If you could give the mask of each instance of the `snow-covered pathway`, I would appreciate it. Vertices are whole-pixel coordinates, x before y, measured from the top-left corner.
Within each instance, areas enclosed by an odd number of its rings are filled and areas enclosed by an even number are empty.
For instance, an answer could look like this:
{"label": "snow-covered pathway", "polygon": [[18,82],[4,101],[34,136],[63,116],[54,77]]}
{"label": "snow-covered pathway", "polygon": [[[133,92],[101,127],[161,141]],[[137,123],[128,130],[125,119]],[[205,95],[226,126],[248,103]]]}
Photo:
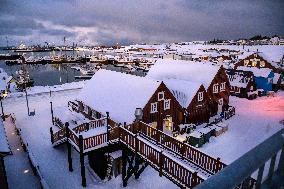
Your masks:
{"label": "snow-covered pathway", "polygon": [[33,173],[31,166],[29,162],[27,153],[24,151],[21,145],[19,136],[16,134],[14,126],[8,121],[5,121],[4,123],[7,136],[10,147],[13,154],[5,157],[5,164],[7,175],[8,182],[9,186],[10,189],[38,189],[40,188],[40,184],[39,180]]}

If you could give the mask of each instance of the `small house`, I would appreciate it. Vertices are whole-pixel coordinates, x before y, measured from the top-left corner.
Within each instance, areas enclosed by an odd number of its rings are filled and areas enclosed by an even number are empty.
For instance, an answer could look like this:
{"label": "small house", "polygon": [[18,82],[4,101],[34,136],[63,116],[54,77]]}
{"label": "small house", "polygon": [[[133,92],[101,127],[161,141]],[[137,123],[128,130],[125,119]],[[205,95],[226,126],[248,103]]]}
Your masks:
{"label": "small house", "polygon": [[254,76],[254,80],[256,84],[257,88],[257,89],[261,89],[264,90],[265,93],[269,91],[272,91],[272,87],[273,83],[274,73],[271,69],[266,68],[262,68],[250,67],[239,66],[241,67],[238,67],[238,70],[246,71],[250,71],[252,72]]}
{"label": "small house", "polygon": [[87,117],[92,117],[99,118],[105,115],[105,112],[109,112],[110,118],[115,124],[123,123],[130,124],[135,121],[135,117],[134,113],[136,108],[141,108],[143,112],[142,121],[151,125],[169,134],[172,134],[172,132],[179,129],[178,125],[184,122],[184,111],[170,91],[163,82],[154,80],[149,78],[141,77],[118,72],[101,69],[95,73],[91,80],[89,80],[82,90],[77,99],[80,111]]}
{"label": "small house", "polygon": [[215,115],[221,112],[228,107],[229,103],[230,89],[230,84],[224,68],[220,66],[213,65],[208,62],[180,61],[182,60],[158,60],[155,65],[151,67],[146,77],[154,79],[162,80],[171,79],[176,79],[194,82],[198,83],[203,85],[209,97],[210,101],[210,115]]}
{"label": "small house", "polygon": [[231,95],[243,98],[253,99],[257,97],[257,89],[256,84],[254,80],[254,76],[252,72],[248,71],[238,70],[230,69],[226,69],[226,72],[230,82],[230,87],[231,85],[230,91]]}
{"label": "small house", "polygon": [[210,99],[204,86],[198,82],[194,82],[175,79],[165,79],[163,81],[167,87],[172,93],[179,103],[185,110],[185,123],[189,123],[200,124],[206,122],[208,122],[210,115]]}
{"label": "small house", "polygon": [[251,67],[260,68],[258,69],[266,68],[270,69],[275,73],[284,73],[283,68],[281,68],[281,59],[283,56],[283,52],[279,51],[273,51],[272,53],[266,52],[265,53],[256,51],[258,52],[253,52],[245,53],[239,56],[239,61],[235,64],[234,69],[238,69],[238,67]]}

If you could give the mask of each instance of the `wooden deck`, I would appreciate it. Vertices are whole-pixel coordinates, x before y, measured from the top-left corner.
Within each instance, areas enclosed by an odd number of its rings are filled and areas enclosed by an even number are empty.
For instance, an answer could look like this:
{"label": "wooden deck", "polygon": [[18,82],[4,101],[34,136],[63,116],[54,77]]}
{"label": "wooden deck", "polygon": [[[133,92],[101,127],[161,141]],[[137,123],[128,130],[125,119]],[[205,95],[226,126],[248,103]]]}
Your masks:
{"label": "wooden deck", "polygon": [[[192,188],[216,173],[223,169],[226,165],[220,161],[220,158],[214,158],[189,145],[189,144],[181,142],[171,136],[166,134],[161,131],[156,129],[145,123],[140,122],[129,125],[121,126],[110,128],[109,132],[103,133],[85,138],[82,137],[81,133],[85,131],[87,132],[98,127],[105,126],[105,124],[100,124],[102,120],[96,120],[94,124],[98,126],[92,128],[88,127],[89,130],[83,129],[78,129],[84,126],[79,126],[72,129],[62,129],[52,135],[53,144],[56,145],[62,143],[59,141],[68,141],[78,152],[87,153],[91,151],[107,145],[111,143],[120,143],[127,147],[128,149],[137,154],[159,172],[161,176],[163,175],[172,180],[180,186],[187,188]],[[68,133],[69,138],[67,139],[66,130]],[[80,137],[82,141],[80,143]]]}

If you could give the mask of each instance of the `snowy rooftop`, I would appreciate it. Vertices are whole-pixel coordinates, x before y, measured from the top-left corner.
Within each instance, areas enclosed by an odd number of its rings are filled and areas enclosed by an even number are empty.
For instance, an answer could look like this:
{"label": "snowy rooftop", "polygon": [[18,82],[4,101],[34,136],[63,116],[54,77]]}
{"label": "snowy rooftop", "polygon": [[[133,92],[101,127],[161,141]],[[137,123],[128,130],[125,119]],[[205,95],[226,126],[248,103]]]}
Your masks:
{"label": "snowy rooftop", "polygon": [[6,133],[4,127],[2,119],[0,122],[0,153],[9,153],[10,151],[9,145],[7,140]]}
{"label": "snowy rooftop", "polygon": [[104,113],[108,111],[110,113],[110,117],[115,121],[121,123],[125,122],[132,123],[135,119],[134,112],[136,108],[143,108],[157,89],[161,83],[157,81],[147,78],[136,76],[131,75],[123,73],[101,69],[92,77],[85,86],[80,93],[77,99],[83,102],[87,105],[99,112]]}
{"label": "snowy rooftop", "polygon": [[160,59],[151,67],[146,77],[151,78],[162,80],[169,79],[177,79],[184,80],[201,83],[202,84],[207,88],[209,87],[213,79],[217,73],[220,68],[219,66],[215,66],[211,65],[208,63],[203,63],[190,61],[174,60],[168,60]]}
{"label": "snowy rooftop", "polygon": [[165,79],[163,81],[170,90],[175,97],[178,101],[182,107],[187,108],[195,95],[200,87],[201,87],[201,84],[197,82],[193,82],[175,79]]}
{"label": "snowy rooftop", "polygon": [[241,66],[237,68],[238,70],[249,71],[253,72],[254,76],[259,77],[265,77],[265,78],[269,76],[269,75],[272,71],[271,69],[267,68],[261,68],[261,69],[254,67],[249,67]]}

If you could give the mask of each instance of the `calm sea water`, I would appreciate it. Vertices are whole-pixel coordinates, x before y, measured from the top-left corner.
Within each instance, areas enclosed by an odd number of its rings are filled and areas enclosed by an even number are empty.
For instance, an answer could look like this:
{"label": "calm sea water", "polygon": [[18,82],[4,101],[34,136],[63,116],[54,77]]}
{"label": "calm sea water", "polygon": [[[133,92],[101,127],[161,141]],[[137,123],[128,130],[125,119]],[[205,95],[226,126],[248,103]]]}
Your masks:
{"label": "calm sea water", "polygon": [[[43,65],[37,64],[39,65],[27,65],[28,70],[31,78],[34,79],[34,86],[58,85],[75,81],[78,81],[78,79],[75,80],[75,76],[81,75],[80,71],[75,70],[70,68],[73,66],[79,64],[47,64]],[[6,61],[0,60],[0,68],[2,68],[10,75],[17,76],[16,73],[20,68],[20,65],[15,65],[9,66],[4,63]],[[44,56],[65,55],[65,54],[65,52],[54,51],[52,52],[33,52],[25,53],[25,56],[43,57]],[[79,52],[67,51],[66,55],[71,55],[74,56],[78,55],[82,56],[87,55],[92,55],[95,53],[89,52],[85,52],[81,51]],[[125,72],[126,70],[125,68],[117,67],[108,64],[107,69],[120,72]],[[137,71],[133,74],[140,76],[144,76],[146,74],[141,71]],[[1,51],[0,49],[0,54],[4,54],[8,53],[13,54],[24,54],[22,53],[15,53],[7,51]]]}
{"label": "calm sea water", "polygon": [[[74,77],[74,76],[79,75],[81,75],[79,71],[70,68],[75,65],[73,64],[57,64],[51,65],[47,64],[43,65],[38,64],[40,65],[27,65],[27,68],[29,72],[31,78],[35,81],[34,85],[36,86],[57,85],[71,82],[76,81]],[[0,67],[4,69],[8,74],[9,75],[17,76],[16,73],[20,68],[20,65],[15,65],[9,66],[5,64],[5,61],[1,60],[0,60]],[[25,57],[26,56],[42,57],[45,56],[64,55],[66,53],[64,52],[52,51],[54,52],[33,52],[25,53]],[[85,55],[84,52],[79,52],[81,53],[75,52],[70,51],[66,52],[67,55],[81,55],[81,56]],[[0,53],[7,54],[5,53],[16,54],[24,54],[22,53],[15,53],[7,51],[0,51]]]}

